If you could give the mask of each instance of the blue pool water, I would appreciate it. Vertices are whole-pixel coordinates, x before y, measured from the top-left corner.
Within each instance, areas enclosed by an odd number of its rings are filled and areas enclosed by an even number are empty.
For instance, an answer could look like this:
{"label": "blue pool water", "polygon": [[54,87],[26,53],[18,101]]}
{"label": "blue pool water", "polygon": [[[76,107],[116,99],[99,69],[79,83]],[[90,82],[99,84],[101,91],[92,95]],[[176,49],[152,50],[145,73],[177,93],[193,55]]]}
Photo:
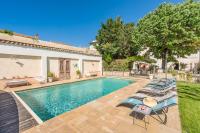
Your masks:
{"label": "blue pool water", "polygon": [[41,88],[23,91],[16,92],[18,96],[20,96],[29,106],[41,119],[41,120],[45,121],[65,112],[67,112],[71,110],[89,102],[93,100],[108,94],[119,89],[124,87],[132,83],[132,81],[130,80],[126,80],[114,78],[99,78],[99,79],[83,81],[71,83],[52,86]]}

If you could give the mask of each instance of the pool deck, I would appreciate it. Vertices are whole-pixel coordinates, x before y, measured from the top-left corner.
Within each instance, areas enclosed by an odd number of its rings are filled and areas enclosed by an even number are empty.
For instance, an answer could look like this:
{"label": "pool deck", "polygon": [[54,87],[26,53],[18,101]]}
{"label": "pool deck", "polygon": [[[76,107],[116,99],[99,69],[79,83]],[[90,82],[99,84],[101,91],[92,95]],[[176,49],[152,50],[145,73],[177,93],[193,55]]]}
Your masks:
{"label": "pool deck", "polygon": [[[166,125],[161,124],[156,120],[149,116],[149,123],[147,126],[147,131],[144,127],[144,122],[140,120],[135,120],[135,124],[133,126],[133,118],[130,114],[132,109],[126,107],[120,106],[122,107],[116,107],[121,101],[130,96],[149,82],[149,79],[140,78],[136,78],[138,79],[133,78],[136,82],[130,85],[105,96],[88,103],[73,110],[53,118],[39,125],[25,131],[25,133],[67,133],[65,132],[77,133],[131,133],[135,132],[140,133],[181,133],[181,129],[180,122],[178,107],[177,105],[170,108],[167,114],[168,117]],[[20,87],[16,88],[7,89],[7,91],[12,91],[23,90],[30,87]],[[65,81],[60,82],[47,84],[50,85],[60,83],[64,83]],[[30,86],[32,88],[39,87],[42,85]],[[72,81],[66,81],[69,82],[74,82]],[[41,86],[46,86],[45,84]]]}

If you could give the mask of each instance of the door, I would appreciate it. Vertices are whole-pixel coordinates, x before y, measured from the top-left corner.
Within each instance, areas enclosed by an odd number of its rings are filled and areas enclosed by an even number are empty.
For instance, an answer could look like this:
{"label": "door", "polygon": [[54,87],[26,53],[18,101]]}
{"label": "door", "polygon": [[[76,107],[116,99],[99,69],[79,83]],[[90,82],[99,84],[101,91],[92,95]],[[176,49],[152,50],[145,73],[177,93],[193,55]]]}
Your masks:
{"label": "door", "polygon": [[70,79],[70,60],[66,59],[60,59],[59,62],[60,66],[59,64],[59,79],[62,79],[60,80],[65,79]]}
{"label": "door", "polygon": [[65,60],[65,77],[66,79],[70,79],[70,61],[69,60]]}

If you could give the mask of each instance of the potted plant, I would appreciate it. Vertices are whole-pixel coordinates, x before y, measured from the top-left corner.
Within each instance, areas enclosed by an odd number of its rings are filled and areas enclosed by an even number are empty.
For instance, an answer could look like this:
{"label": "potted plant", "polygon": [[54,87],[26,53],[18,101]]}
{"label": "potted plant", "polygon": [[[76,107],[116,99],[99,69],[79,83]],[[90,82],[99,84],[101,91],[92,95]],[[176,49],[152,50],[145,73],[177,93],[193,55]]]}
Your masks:
{"label": "potted plant", "polygon": [[53,80],[54,74],[52,72],[48,72],[48,82],[53,82]]}
{"label": "potted plant", "polygon": [[76,73],[78,79],[82,78],[81,77],[81,73],[80,70],[77,70]]}
{"label": "potted plant", "polygon": [[154,73],[153,75],[154,70],[154,66],[152,65],[150,65],[149,68],[149,78],[151,81],[154,77]]}

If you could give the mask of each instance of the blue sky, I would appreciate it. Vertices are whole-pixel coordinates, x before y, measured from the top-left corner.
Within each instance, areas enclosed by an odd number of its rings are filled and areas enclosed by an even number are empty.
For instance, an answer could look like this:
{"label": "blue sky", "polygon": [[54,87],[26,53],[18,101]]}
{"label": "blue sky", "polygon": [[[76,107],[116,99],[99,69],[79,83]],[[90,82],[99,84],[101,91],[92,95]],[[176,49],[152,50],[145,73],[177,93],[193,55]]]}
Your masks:
{"label": "blue sky", "polygon": [[29,35],[33,35],[37,33],[40,35],[40,39],[44,40],[51,41],[61,42],[81,47],[86,47],[90,41],[94,40],[98,30],[100,27],[102,22],[104,22],[109,18],[114,18],[120,15],[125,22],[136,22],[146,14],[150,11],[154,10],[157,6],[164,2],[169,2],[174,3],[181,2],[181,0],[117,0],[4,0],[1,1],[0,16],[0,29],[8,29],[20,33]]}

